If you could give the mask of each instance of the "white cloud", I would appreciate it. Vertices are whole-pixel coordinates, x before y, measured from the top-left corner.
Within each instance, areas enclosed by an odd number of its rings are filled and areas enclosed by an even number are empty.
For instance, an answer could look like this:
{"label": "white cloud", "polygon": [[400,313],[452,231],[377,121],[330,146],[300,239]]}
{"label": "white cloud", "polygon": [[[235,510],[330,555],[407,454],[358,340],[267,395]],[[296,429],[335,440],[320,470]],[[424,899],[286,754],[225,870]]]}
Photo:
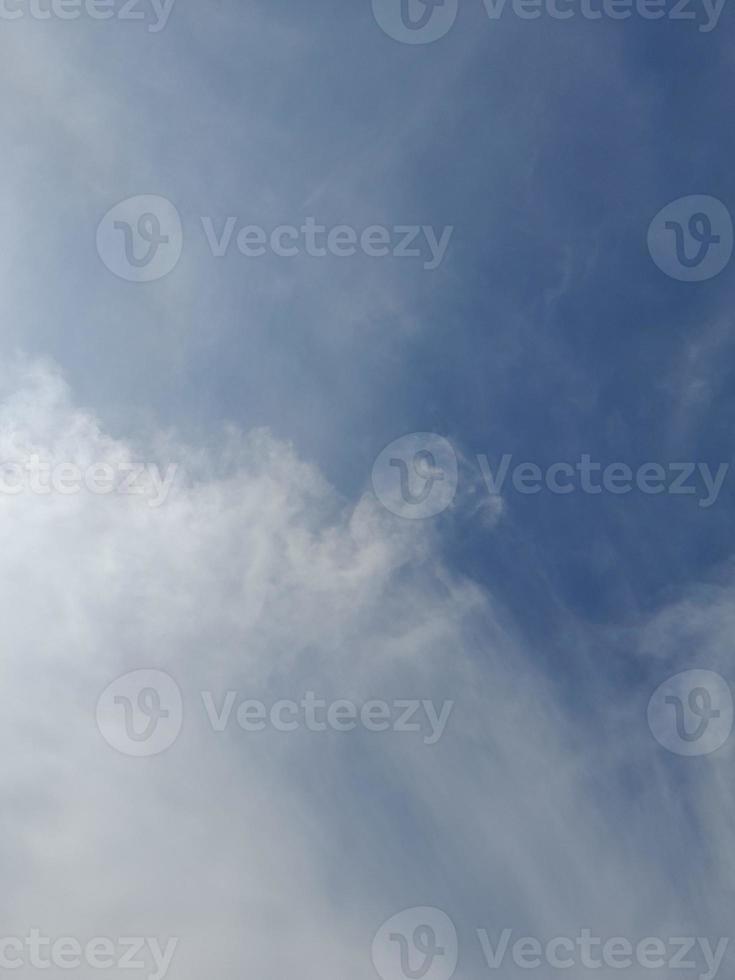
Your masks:
{"label": "white cloud", "polygon": [[[727,913],[716,902],[723,884],[681,847],[692,839],[692,817],[676,799],[676,779],[634,712],[622,722],[604,708],[597,726],[558,695],[538,650],[531,656],[487,595],[443,568],[429,526],[396,520],[367,495],[352,507],[338,498],[315,469],[263,431],[232,439],[220,459],[163,440],[146,451],[107,437],[89,414],[79,410],[53,369],[18,362],[3,372],[0,441],[5,456],[32,445],[57,459],[176,458],[183,474],[165,506],[151,511],[140,498],[30,495],[0,499],[3,647],[0,785],[3,796],[1,933],[24,936],[35,925],[52,935],[181,937],[171,977],[198,980],[202,975],[318,978],[371,977],[370,942],[380,922],[406,905],[438,905],[452,916],[465,943],[477,927],[551,936],[588,926],[610,936],[678,935],[707,922],[707,935],[722,935]],[[211,733],[198,693],[231,689],[266,700],[301,697],[308,689],[332,698],[451,698],[457,703],[446,734],[435,747],[408,733]],[[186,702],[183,734],[165,755],[143,760],[116,754],[95,729],[95,703],[103,688],[120,673],[142,667],[163,668],[178,680]],[[731,795],[715,767],[700,772],[702,815]],[[670,794],[670,825],[662,827],[651,804]],[[460,977],[477,975],[476,950],[460,960]],[[710,817],[710,829],[724,839],[724,817]]]}

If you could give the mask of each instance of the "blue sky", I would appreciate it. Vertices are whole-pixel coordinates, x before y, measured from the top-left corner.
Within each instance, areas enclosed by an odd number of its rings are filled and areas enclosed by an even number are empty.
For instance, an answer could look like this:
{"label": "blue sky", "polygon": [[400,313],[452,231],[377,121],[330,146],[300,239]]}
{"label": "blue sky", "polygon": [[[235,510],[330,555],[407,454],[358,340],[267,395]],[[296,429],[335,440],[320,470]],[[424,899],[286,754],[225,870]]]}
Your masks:
{"label": "blue sky", "polygon": [[[495,471],[504,455],[541,468],[580,461],[718,467],[731,462],[733,329],[731,319],[735,265],[701,282],[681,281],[658,267],[647,246],[650,223],[668,203],[703,194],[735,209],[726,98],[733,70],[733,13],[726,2],[712,31],[694,0],[695,20],[661,20],[570,17],[489,17],[482,0],[461,0],[453,28],[431,44],[404,44],[381,29],[370,2],[302,4],[291,0],[176,0],[160,31],[146,2],[144,20],[35,19],[27,3],[5,3],[25,16],[1,21],[4,154],[2,245],[4,320],[0,439],[5,461],[40,452],[56,462],[176,464],[180,478],[161,508],[119,497],[4,495],[7,659],[4,785],[12,805],[0,858],[9,882],[0,934],[24,936],[32,925],[66,935],[178,935],[173,976],[376,976],[369,945],[382,921],[406,908],[440,907],[460,933],[459,977],[483,975],[476,928],[546,937],[592,928],[606,936],[727,936],[732,895],[732,740],[693,759],[665,749],[646,724],[646,706],[658,685],[686,669],[713,671],[732,683],[733,479],[729,470],[709,507],[703,494],[517,493],[508,481],[499,499],[489,496],[478,455]],[[448,728],[435,746],[404,735],[207,732],[199,694],[236,688],[254,697],[421,698],[455,702]],[[201,221],[220,231],[230,215],[242,226],[299,228],[310,216],[323,226],[453,229],[437,269],[416,257],[356,255],[213,255]],[[94,727],[94,701],[109,682],[136,667],[167,671],[183,691],[185,730],[166,754],[140,761],[114,752]],[[370,473],[383,447],[412,432],[444,437],[459,460],[457,492],[440,514],[417,522],[396,516],[375,495]],[[181,217],[182,255],[166,277],[139,284],[113,274],[95,244],[98,225],[116,204],[143,194],[168,199]],[[69,906],[61,899],[70,874],[77,885]]]}

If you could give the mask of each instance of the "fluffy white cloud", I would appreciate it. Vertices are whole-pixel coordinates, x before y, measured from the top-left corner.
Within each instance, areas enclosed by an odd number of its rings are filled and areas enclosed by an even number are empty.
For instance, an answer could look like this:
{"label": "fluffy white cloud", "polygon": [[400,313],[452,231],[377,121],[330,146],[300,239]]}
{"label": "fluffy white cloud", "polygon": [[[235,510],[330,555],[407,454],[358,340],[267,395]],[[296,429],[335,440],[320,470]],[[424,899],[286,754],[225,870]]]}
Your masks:
{"label": "fluffy white cloud", "polygon": [[[25,494],[0,499],[3,646],[0,784],[2,796],[2,934],[25,936],[34,925],[52,936],[180,936],[171,977],[371,977],[370,942],[380,922],[405,906],[438,905],[454,917],[463,945],[459,976],[479,975],[475,928],[552,937],[588,926],[604,935],[681,935],[703,926],[707,935],[726,935],[720,878],[685,849],[702,817],[722,840],[725,818],[711,815],[730,794],[715,762],[700,766],[701,794],[688,813],[676,797],[678,779],[648,735],[643,716],[576,712],[574,692],[558,692],[540,651],[528,651],[487,595],[443,568],[430,525],[399,521],[367,494],[354,507],[339,499],[315,469],[265,432],[236,436],[217,458],[162,439],[146,448],[111,439],[74,401],[53,369],[20,362],[3,370],[0,439],[3,461],[31,451],[78,464],[135,459],[179,464],[178,480],[165,505],[153,510],[141,497]],[[242,732],[236,725],[216,734],[208,724],[199,692],[231,690],[268,703],[313,692],[327,699],[451,698],[456,704],[445,735],[433,746],[414,733]],[[177,679],[184,697],[184,731],[165,755],[133,759],[113,751],[95,727],[97,695],[118,675],[137,668],[161,668]],[[663,793],[670,796],[670,823],[662,828],[656,813]]]}

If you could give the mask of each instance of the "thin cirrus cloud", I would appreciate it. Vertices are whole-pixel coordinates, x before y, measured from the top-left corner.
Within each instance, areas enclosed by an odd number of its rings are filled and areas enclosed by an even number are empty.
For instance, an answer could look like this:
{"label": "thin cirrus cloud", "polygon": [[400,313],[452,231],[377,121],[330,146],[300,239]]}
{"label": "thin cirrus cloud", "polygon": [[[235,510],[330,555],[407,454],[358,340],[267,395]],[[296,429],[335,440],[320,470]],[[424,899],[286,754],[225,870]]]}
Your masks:
{"label": "thin cirrus cloud", "polygon": [[[373,977],[369,944],[380,923],[405,907],[440,906],[454,919],[462,945],[458,976],[483,973],[475,929],[551,938],[587,927],[606,936],[728,935],[732,743],[700,761],[667,755],[646,727],[647,698],[668,675],[701,665],[731,677],[730,483],[710,510],[675,498],[487,497],[479,477],[477,454],[554,462],[592,451],[602,462],[729,458],[730,270],[703,286],[666,280],[645,250],[647,223],[674,197],[707,192],[733,205],[729,144],[712,92],[727,90],[726,19],[708,36],[675,24],[488,21],[480,4],[463,4],[455,29],[435,45],[411,50],[383,36],[365,5],[272,3],[177,4],[161,33],[115,23],[2,23],[2,121],[7,138],[0,246],[4,320],[0,444],[3,462],[36,453],[60,463],[177,466],[176,480],[162,506],[119,494],[0,495],[4,701],[2,934],[179,936],[174,975]],[[212,257],[200,221],[209,215],[219,229],[230,215],[268,228],[314,216],[325,223],[454,226],[450,249],[436,271],[404,260]],[[455,702],[445,733],[431,746],[414,733],[211,732],[200,696],[203,690],[261,698],[435,699]],[[368,486],[373,461],[396,437],[429,430],[449,436],[462,463],[457,501],[434,522],[401,521],[381,507]],[[165,754],[140,761],[116,753],[94,725],[97,697],[121,673],[151,667],[175,676],[184,697],[184,730]],[[157,193],[176,203],[185,229],[182,260],[167,278],[142,286],[116,279],[94,250],[97,223],[121,199]]]}

